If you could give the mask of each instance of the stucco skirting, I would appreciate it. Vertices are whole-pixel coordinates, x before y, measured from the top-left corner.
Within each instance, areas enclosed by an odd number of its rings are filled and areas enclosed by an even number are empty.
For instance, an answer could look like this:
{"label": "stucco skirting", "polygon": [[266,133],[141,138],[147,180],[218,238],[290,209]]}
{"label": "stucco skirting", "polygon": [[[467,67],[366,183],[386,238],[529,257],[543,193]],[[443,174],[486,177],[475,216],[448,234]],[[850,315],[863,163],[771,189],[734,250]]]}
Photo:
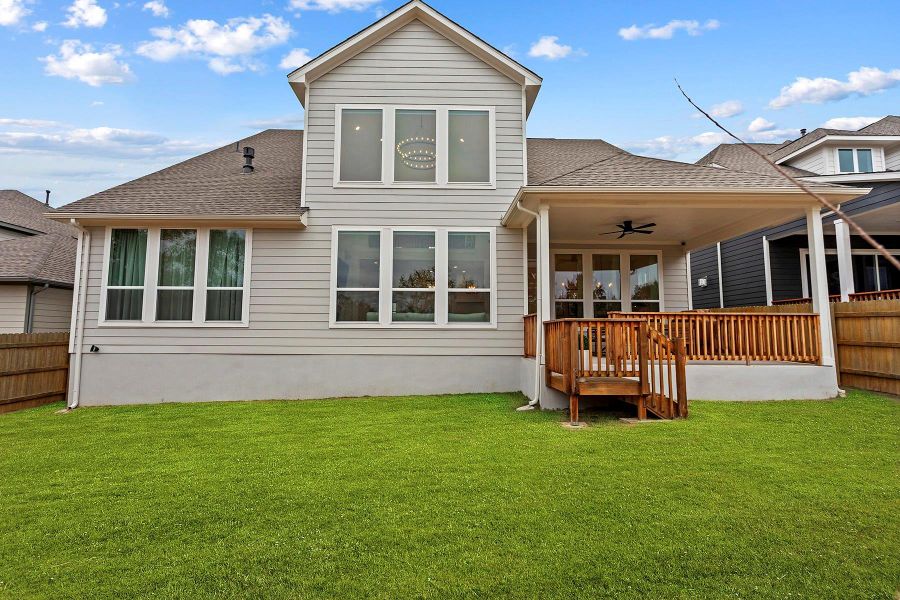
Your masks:
{"label": "stucco skirting", "polygon": [[192,355],[173,355],[107,354],[84,354],[80,403],[84,406],[145,403],[269,399],[305,399],[335,397],[518,391],[521,386],[521,357],[466,356],[426,356],[418,357],[382,356]]}
{"label": "stucco skirting", "polygon": [[[687,364],[686,370],[688,400],[763,401],[767,400],[824,399],[837,397],[838,389],[834,367],[796,364]],[[547,409],[568,409],[568,399],[556,390],[544,387],[542,392],[541,407]]]}

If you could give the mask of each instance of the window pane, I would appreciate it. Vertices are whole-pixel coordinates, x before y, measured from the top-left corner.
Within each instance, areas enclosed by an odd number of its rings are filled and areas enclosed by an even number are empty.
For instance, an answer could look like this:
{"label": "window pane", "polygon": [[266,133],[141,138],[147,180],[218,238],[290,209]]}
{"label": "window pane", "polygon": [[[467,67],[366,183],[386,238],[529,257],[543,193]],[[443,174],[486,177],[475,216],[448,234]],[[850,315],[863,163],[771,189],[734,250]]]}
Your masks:
{"label": "window pane", "polygon": [[491,287],[490,278],[490,236],[489,232],[471,233],[456,233],[450,232],[448,236],[448,288],[487,288]]}
{"label": "window pane", "polygon": [[206,321],[242,321],[242,312],[243,294],[242,290],[207,290],[206,307]]}
{"label": "window pane", "polygon": [[336,321],[341,322],[379,322],[379,293],[376,291],[355,292],[337,292],[336,305]]}
{"label": "window pane", "polygon": [[[853,254],[851,260],[853,267],[854,289],[856,293],[877,291],[876,270],[876,257],[873,255],[865,255]],[[883,289],[887,289],[882,285]]]}
{"label": "window pane", "polygon": [[378,182],[382,180],[382,111],[378,109],[343,109],[341,120],[340,181],[361,181]]}
{"label": "window pane", "polygon": [[193,317],[193,290],[157,290],[157,296],[156,319],[159,321],[191,321]]}
{"label": "window pane", "polygon": [[583,298],[582,291],[583,276],[582,267],[582,255],[578,254],[557,254],[555,257],[555,274],[554,297],[558,299],[579,299]]}
{"label": "window pane", "polygon": [[246,230],[232,229],[230,230],[210,230],[208,269],[207,286],[212,287],[243,287],[244,275],[245,240]]}
{"label": "window pane", "polygon": [[632,312],[659,312],[659,302],[632,302]]}
{"label": "window pane", "polygon": [[170,286],[191,287],[194,283],[194,272],[196,252],[196,230],[172,229],[164,229],[160,233],[158,280],[159,286]]}
{"label": "window pane", "polygon": [[849,149],[838,149],[839,165],[839,170],[842,172],[853,172],[854,170],[853,151]]}
{"label": "window pane", "polygon": [[379,282],[380,232],[361,232],[343,231],[338,233],[337,280],[337,288],[379,288]]}
{"label": "window pane", "polygon": [[436,171],[436,112],[432,110],[396,110],[395,118],[394,180],[404,182],[434,182]]}
{"label": "window pane", "polygon": [[555,307],[555,319],[574,318],[583,318],[583,302],[556,302]]}
{"label": "window pane", "polygon": [[395,322],[434,322],[434,312],[435,294],[432,292],[393,292],[393,299],[392,320]]}
{"label": "window pane", "polygon": [[393,237],[393,288],[404,288],[433,289],[435,285],[435,232],[394,232]]}
{"label": "window pane", "polygon": [[891,290],[900,288],[900,272],[884,258],[880,256],[877,257],[879,269],[880,287],[882,291],[887,290]]}
{"label": "window pane", "polygon": [[617,255],[595,255],[592,257],[593,267],[593,279],[594,283],[593,292],[593,298],[596,300],[621,300],[620,277],[620,257]]}
{"label": "window pane", "polygon": [[862,149],[857,151],[858,172],[873,172],[872,155],[872,151],[869,149]]}
{"label": "window pane", "polygon": [[147,229],[113,229],[111,236],[108,281],[109,286],[144,286],[144,281],[147,239]]}
{"label": "window pane", "polygon": [[630,259],[632,300],[659,300],[658,259],[656,255],[632,255]]}
{"label": "window pane", "polygon": [[490,170],[489,115],[488,111],[465,111],[449,110],[448,176],[450,182],[490,182]]}
{"label": "window pane", "polygon": [[594,302],[594,318],[607,318],[611,312],[621,312],[621,302]]}
{"label": "window pane", "polygon": [[450,292],[448,295],[448,322],[490,322],[490,293],[484,292]]}
{"label": "window pane", "polygon": [[142,309],[143,289],[111,289],[107,291],[106,320],[142,320]]}

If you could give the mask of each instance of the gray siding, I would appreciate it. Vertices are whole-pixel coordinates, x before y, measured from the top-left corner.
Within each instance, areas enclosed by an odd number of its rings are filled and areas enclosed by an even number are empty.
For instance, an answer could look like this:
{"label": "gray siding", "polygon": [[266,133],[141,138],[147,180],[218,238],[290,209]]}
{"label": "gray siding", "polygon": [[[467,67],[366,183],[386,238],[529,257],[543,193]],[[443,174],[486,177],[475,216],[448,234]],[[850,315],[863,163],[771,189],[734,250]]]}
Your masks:
{"label": "gray siding", "polygon": [[[84,346],[99,345],[102,353],[330,354],[433,355],[521,355],[523,292],[521,231],[502,228],[499,221],[523,181],[522,88],[416,20],[311,84],[306,121],[307,150],[306,203],[309,208],[309,228],[304,231],[255,230],[253,236],[249,328],[97,328],[104,230],[93,228]],[[496,329],[330,329],[328,321],[332,227],[336,225],[496,227],[497,246],[495,282],[498,314]],[[333,183],[334,127],[335,104],[446,104],[494,106],[496,110],[497,142],[497,186],[495,190],[334,188]]]}
{"label": "gray siding", "polygon": [[[694,309],[715,308],[719,307],[719,283],[716,245],[691,252],[691,291],[693,295],[693,305]],[[707,287],[701,287],[697,286],[697,280],[705,277],[707,281]]]}
{"label": "gray siding", "polygon": [[48,288],[34,295],[32,301],[32,320],[31,331],[35,333],[65,331],[70,330],[72,301],[72,289]]}
{"label": "gray siding", "polygon": [[24,333],[27,299],[27,286],[20,284],[0,284],[0,333]]}

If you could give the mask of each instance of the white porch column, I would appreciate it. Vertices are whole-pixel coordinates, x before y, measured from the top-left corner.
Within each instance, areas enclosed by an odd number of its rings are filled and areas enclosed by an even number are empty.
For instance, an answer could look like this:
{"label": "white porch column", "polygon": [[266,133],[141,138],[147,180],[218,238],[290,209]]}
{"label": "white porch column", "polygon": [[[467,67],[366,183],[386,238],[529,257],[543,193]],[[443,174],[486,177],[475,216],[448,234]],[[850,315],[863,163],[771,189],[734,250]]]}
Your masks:
{"label": "white porch column", "polygon": [[849,227],[843,220],[839,219],[834,222],[836,238],[837,254],[839,272],[840,290],[841,302],[848,302],[851,294],[855,293],[853,273],[850,233]]}
{"label": "white porch column", "polygon": [[816,206],[808,208],[806,213],[810,268],[810,276],[811,286],[810,293],[814,312],[820,314],[820,335],[822,346],[822,364],[826,366],[834,366],[834,361],[827,276],[826,272],[823,229],[820,209]]}
{"label": "white porch column", "polygon": [[[538,210],[539,215],[537,243],[538,288],[540,301],[539,327],[542,323],[551,319],[552,311],[550,272],[549,213],[549,206],[541,205]],[[543,351],[540,356],[543,358]]]}

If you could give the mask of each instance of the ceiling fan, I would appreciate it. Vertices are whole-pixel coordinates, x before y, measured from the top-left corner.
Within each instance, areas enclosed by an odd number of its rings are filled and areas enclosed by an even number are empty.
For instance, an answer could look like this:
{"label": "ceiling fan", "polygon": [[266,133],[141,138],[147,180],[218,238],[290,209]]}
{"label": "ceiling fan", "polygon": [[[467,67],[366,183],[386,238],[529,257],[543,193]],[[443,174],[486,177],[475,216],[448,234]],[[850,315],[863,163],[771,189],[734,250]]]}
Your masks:
{"label": "ceiling fan", "polygon": [[615,239],[620,239],[628,235],[637,233],[640,234],[652,234],[653,232],[651,228],[655,227],[656,223],[648,223],[634,227],[631,220],[626,220],[621,224],[616,225],[619,229],[615,231],[601,233],[598,235],[607,235],[619,233],[620,235]]}

